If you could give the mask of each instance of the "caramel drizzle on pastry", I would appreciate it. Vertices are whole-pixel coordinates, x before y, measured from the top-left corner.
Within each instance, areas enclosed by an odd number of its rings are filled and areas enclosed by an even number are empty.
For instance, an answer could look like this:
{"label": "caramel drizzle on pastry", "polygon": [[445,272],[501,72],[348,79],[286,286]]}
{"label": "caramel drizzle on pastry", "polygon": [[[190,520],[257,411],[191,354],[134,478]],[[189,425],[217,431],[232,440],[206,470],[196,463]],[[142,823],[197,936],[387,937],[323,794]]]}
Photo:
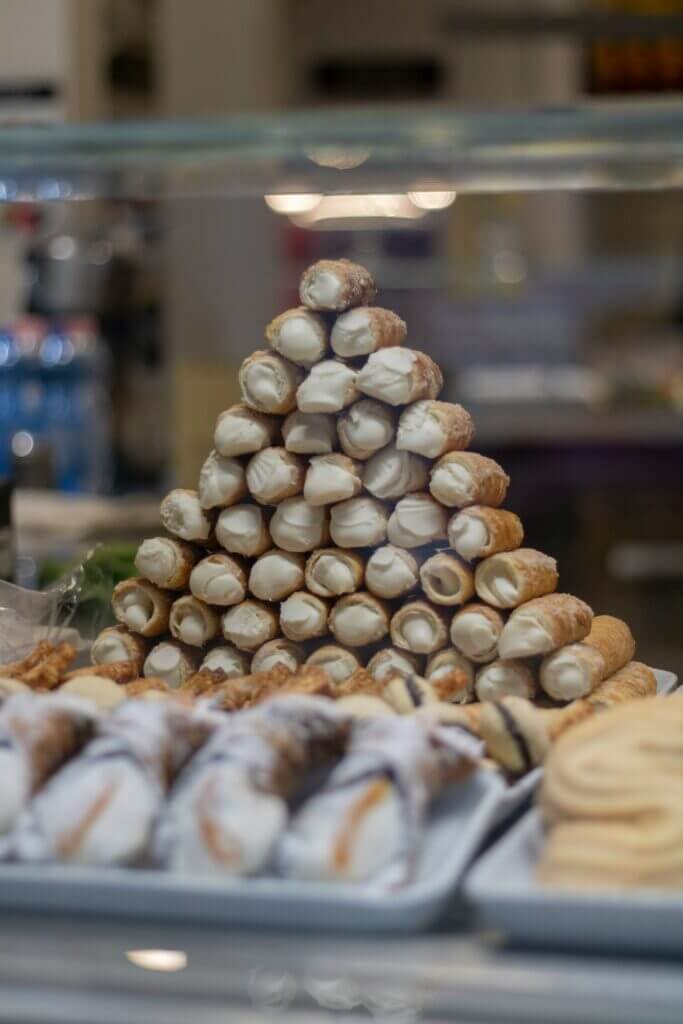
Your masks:
{"label": "caramel drizzle on pastry", "polygon": [[359,797],[355,804],[349,810],[346,822],[334,846],[332,853],[333,865],[338,872],[345,872],[349,866],[355,840],[365,817],[375,806],[381,803],[391,790],[391,783],[385,778],[381,778],[372,783]]}
{"label": "caramel drizzle on pastry", "polygon": [[75,827],[65,833],[59,840],[57,844],[57,853],[61,858],[69,859],[80,846],[85,836],[97,819],[106,809],[110,803],[115,793],[117,787],[115,782],[111,782],[98,796],[86,811],[81,820]]}

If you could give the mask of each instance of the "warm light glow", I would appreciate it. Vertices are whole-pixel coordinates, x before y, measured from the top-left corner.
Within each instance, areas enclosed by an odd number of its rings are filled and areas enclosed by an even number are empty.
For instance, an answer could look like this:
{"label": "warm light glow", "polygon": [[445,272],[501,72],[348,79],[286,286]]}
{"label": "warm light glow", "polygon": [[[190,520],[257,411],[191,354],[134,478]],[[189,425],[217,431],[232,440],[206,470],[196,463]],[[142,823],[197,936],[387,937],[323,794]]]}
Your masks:
{"label": "warm light glow", "polygon": [[297,225],[308,226],[323,221],[345,219],[363,219],[386,218],[415,219],[424,216],[424,212],[416,207],[405,194],[358,194],[356,195],[345,195],[325,196],[315,208],[297,218]]}
{"label": "warm light glow", "polygon": [[409,199],[418,207],[423,210],[437,210],[444,209],[452,205],[456,197],[456,191],[411,191],[407,193]]}
{"label": "warm light glow", "polygon": [[347,149],[340,146],[326,146],[305,148],[306,156],[319,166],[333,168],[339,170],[350,170],[363,164],[370,157],[370,150],[356,149]]}
{"label": "warm light glow", "polygon": [[265,203],[276,213],[289,215],[302,214],[311,211],[317,207],[321,201],[322,196],[318,194],[306,193],[298,194],[264,195]]}
{"label": "warm light glow", "polygon": [[136,966],[146,970],[165,972],[172,972],[184,969],[187,965],[187,955],[183,950],[161,949],[141,949],[127,951],[125,955],[129,962]]}

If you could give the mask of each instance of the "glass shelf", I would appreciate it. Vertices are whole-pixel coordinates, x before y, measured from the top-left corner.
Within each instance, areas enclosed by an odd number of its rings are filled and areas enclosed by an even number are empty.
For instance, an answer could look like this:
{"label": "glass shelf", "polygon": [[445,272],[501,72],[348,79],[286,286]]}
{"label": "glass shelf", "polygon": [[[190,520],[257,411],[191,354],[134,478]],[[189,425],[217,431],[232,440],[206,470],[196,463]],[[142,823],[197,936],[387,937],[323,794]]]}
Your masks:
{"label": "glass shelf", "polygon": [[281,193],[392,193],[413,190],[455,189],[462,192],[488,192],[569,189],[641,190],[683,187],[683,102],[634,101],[627,103],[603,103],[556,109],[467,112],[446,108],[337,109],[210,121],[122,123],[83,125],[5,126],[0,132],[0,201],[81,199],[103,196],[157,197]]}

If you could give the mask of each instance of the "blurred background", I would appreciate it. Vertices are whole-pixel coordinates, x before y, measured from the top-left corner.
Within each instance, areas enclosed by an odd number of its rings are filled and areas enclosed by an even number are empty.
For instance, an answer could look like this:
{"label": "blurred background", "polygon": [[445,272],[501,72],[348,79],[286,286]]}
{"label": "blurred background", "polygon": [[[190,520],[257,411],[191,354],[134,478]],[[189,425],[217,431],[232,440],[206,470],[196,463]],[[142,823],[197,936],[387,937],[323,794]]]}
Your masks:
{"label": "blurred background", "polygon": [[[466,404],[477,422],[476,447],[500,460],[513,479],[508,505],[523,517],[529,543],[559,557],[563,587],[632,623],[642,658],[661,667],[683,670],[680,618],[683,593],[683,202],[674,189],[569,192],[553,188],[457,195],[450,191],[325,196],[324,192],[249,197],[227,190],[199,198],[138,196],[65,203],[48,191],[43,202],[14,200],[0,179],[0,564],[0,575],[28,585],[42,584],[99,537],[117,541],[122,574],[134,542],[156,528],[158,495],[174,483],[192,487],[210,442],[216,414],[237,399],[236,367],[261,341],[272,315],[295,303],[298,275],[314,259],[344,255],[369,265],[379,281],[382,302],[408,321],[410,342],[438,359],[447,375],[446,397]],[[323,107],[348,124],[363,105],[402,104],[474,108],[567,107],[589,100],[609,102],[681,97],[683,87],[683,0],[459,2],[449,0],[192,0],[4,0],[0,6],[0,124],[215,117]],[[308,154],[314,165],[343,176],[367,159],[362,149],[328,146]]]}

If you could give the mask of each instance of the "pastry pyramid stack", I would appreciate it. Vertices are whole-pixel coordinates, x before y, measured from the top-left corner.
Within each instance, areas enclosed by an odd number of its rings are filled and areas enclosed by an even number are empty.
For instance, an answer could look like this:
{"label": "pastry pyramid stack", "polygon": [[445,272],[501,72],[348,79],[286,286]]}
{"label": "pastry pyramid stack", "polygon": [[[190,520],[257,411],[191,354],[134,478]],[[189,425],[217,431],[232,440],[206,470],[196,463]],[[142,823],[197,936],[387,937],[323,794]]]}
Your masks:
{"label": "pastry pyramid stack", "polygon": [[520,518],[502,508],[510,479],[494,460],[467,450],[474,434],[470,415],[459,405],[439,401],[443,374],[430,357],[405,345],[406,325],[394,312],[375,306],[376,286],[367,269],[346,260],[317,262],[302,275],[299,306],[281,314],[266,329],[267,348],[248,356],[238,372],[243,401],[219,414],[212,450],[201,470],[197,490],[173,490],[161,503],[161,521],[168,534],[144,541],[136,555],[137,577],[116,586],[112,606],[119,625],[104,631],[93,645],[94,662],[137,659],[146,676],[159,677],[176,688],[201,667],[233,677],[284,665],[293,671],[304,662],[322,667],[333,682],[342,682],[364,665],[376,680],[420,676],[432,681],[461,669],[457,702],[511,695],[534,697],[540,686],[556,701],[583,696],[634,656],[629,627],[607,616],[596,617],[579,598],[555,593],[559,579],[554,559],[524,545]]}

